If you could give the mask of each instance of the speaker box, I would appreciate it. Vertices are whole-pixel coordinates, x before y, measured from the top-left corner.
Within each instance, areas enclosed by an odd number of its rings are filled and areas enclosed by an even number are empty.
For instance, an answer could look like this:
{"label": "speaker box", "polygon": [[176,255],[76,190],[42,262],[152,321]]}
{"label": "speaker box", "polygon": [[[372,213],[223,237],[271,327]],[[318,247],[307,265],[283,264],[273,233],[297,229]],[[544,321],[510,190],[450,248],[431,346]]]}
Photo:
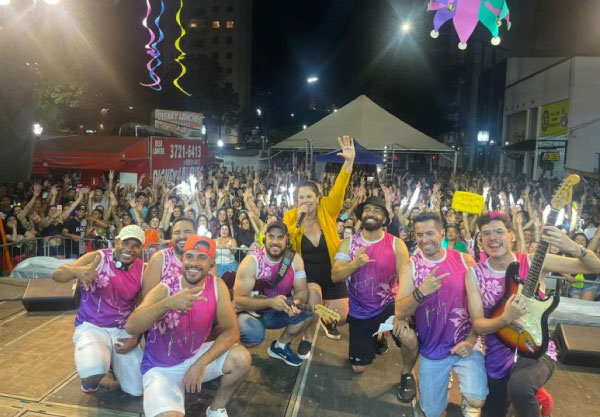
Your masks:
{"label": "speaker box", "polygon": [[22,299],[22,302],[26,310],[31,312],[36,311],[56,311],[77,309],[79,305],[80,294],[78,281],[71,281],[64,283],[59,283],[50,278],[41,278],[37,279],[30,279]]}
{"label": "speaker box", "polygon": [[600,327],[596,327],[565,324],[559,324],[555,331],[554,337],[558,350],[558,358],[561,363],[571,365],[577,365],[589,367],[596,367],[600,368]]}

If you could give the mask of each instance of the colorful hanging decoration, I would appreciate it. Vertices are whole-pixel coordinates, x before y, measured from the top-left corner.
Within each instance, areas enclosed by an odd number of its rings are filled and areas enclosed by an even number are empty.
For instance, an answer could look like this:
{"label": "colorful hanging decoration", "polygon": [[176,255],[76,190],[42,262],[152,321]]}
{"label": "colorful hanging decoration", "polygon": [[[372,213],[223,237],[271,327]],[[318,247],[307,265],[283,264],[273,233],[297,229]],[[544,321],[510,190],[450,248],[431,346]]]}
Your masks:
{"label": "colorful hanging decoration", "polygon": [[160,19],[165,9],[163,0],[161,0],[161,11],[155,20],[155,24],[159,31],[159,37],[157,39],[152,29],[148,26],[147,21],[152,11],[150,0],[146,0],[147,10],[146,16],[143,20],[143,26],[147,29],[150,34],[150,40],[145,46],[146,52],[151,57],[146,66],[153,83],[149,84],[139,83],[143,86],[149,87],[156,91],[161,91],[162,89],[160,77],[156,74],[156,70],[162,63],[159,58],[160,52],[157,48],[158,43],[164,39],[164,35],[160,27]]}
{"label": "colorful hanging decoration", "polygon": [[499,28],[502,24],[503,18],[507,23],[507,29],[510,29],[509,9],[505,0],[430,0],[428,4],[428,11],[435,11],[433,23],[434,28],[429,35],[433,38],[438,38],[440,27],[449,20],[451,19],[460,41],[458,47],[463,50],[467,48],[467,43],[479,21],[486,26],[492,35],[491,44],[496,45],[500,44]]}
{"label": "colorful hanging decoration", "polygon": [[176,14],[176,21],[180,28],[180,36],[176,40],[174,44],[175,48],[181,53],[175,60],[181,67],[181,72],[178,77],[173,80],[173,84],[181,91],[186,95],[191,96],[191,94],[184,90],[179,84],[179,80],[184,76],[187,71],[186,67],[183,63],[186,54],[182,51],[180,47],[180,43],[181,39],[185,36],[186,32],[184,28],[181,23],[181,12],[183,8],[183,0],[180,0],[180,7]]}

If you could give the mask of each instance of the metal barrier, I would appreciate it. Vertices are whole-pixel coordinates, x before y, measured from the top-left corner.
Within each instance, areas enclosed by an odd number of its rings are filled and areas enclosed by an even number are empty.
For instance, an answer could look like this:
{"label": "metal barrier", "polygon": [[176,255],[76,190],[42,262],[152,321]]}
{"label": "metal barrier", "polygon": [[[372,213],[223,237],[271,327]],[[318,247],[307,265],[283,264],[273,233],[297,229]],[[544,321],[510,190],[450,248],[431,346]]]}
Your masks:
{"label": "metal barrier", "polygon": [[[0,276],[8,276],[19,263],[26,259],[38,256],[47,256],[62,259],[80,256],[91,251],[113,247],[115,241],[97,238],[83,238],[78,242],[61,235],[53,236],[24,239],[17,242],[12,242],[0,246]],[[217,247],[217,253],[216,262],[221,272],[234,271],[251,248],[235,248]],[[142,250],[142,259],[146,264],[155,252],[163,248],[168,247],[168,243],[153,243]],[[77,246],[80,250],[78,256],[72,254]],[[6,252],[11,259],[7,263]]]}

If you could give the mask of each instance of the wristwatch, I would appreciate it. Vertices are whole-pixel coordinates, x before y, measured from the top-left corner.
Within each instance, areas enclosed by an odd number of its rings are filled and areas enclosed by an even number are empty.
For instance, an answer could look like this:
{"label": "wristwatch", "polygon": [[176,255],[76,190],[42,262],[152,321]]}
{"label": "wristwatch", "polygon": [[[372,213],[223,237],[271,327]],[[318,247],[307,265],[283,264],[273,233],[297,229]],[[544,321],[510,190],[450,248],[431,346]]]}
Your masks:
{"label": "wristwatch", "polygon": [[587,255],[588,251],[586,247],[582,245],[579,248],[579,253],[577,257],[579,258],[583,258]]}

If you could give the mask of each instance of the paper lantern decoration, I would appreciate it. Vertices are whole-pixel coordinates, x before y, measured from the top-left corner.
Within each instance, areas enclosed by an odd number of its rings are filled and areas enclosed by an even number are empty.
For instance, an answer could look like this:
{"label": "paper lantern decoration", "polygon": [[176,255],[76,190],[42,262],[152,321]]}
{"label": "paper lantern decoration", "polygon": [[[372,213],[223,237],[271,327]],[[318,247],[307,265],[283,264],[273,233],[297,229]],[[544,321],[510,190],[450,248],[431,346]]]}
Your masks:
{"label": "paper lantern decoration", "polygon": [[491,44],[496,45],[500,44],[499,29],[502,24],[502,20],[506,20],[507,24],[507,29],[510,29],[509,11],[506,0],[430,0],[428,4],[428,11],[434,11],[433,29],[429,35],[433,38],[439,37],[439,30],[447,21],[452,20],[455,29],[460,41],[458,45],[459,49],[463,50],[467,48],[467,43],[479,21],[486,26],[492,35]]}

